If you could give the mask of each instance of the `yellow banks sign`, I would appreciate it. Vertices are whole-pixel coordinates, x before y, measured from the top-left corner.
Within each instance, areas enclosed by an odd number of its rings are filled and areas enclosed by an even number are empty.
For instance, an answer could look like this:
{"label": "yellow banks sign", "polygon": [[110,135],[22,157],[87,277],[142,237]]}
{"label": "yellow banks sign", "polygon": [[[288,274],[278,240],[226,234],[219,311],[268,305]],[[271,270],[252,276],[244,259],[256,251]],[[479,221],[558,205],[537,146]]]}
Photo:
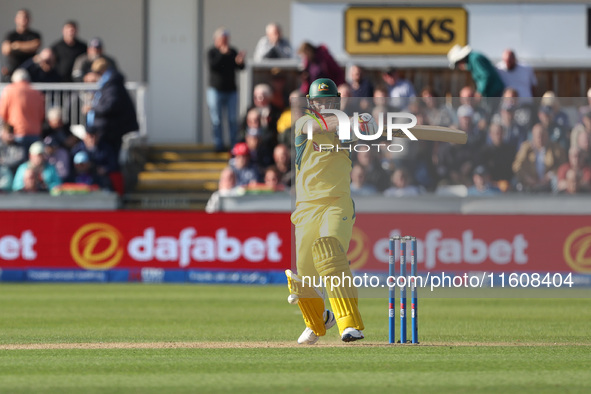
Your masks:
{"label": "yellow banks sign", "polygon": [[454,44],[467,45],[467,12],[462,8],[417,8],[395,7],[351,7],[345,11],[345,49],[349,54],[362,55],[400,54],[405,55],[445,55]]}

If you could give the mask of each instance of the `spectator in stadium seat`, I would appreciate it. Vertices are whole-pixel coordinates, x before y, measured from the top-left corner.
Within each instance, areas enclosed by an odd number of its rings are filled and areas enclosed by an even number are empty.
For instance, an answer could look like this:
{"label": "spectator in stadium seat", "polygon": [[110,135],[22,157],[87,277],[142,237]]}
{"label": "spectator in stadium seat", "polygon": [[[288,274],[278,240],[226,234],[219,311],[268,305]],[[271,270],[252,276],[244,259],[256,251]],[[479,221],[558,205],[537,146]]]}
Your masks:
{"label": "spectator in stadium seat", "polygon": [[364,168],[358,164],[353,166],[351,173],[351,184],[350,184],[352,196],[367,196],[374,195],[378,194],[377,189],[373,185],[366,183],[366,174]]}
{"label": "spectator in stadium seat", "polygon": [[212,126],[215,148],[217,152],[225,151],[222,122],[222,115],[225,110],[229,126],[230,148],[234,146],[238,140],[237,108],[238,98],[236,79],[236,71],[245,69],[245,51],[238,52],[235,48],[230,46],[230,32],[221,26],[214,33],[214,45],[208,49],[207,55],[209,70],[209,86],[207,92],[207,100]]}
{"label": "spectator in stadium seat", "polygon": [[277,167],[272,165],[265,169],[264,178],[264,184],[266,188],[270,191],[276,192],[285,191],[285,185],[281,181],[281,174]]}
{"label": "spectator in stadium seat", "polygon": [[341,67],[332,56],[327,46],[322,44],[317,47],[308,42],[303,42],[299,48],[297,53],[301,57],[302,61],[301,69],[303,70],[300,76],[301,80],[300,91],[303,95],[307,94],[311,83],[320,78],[329,78],[338,86],[345,82],[345,74]]}
{"label": "spectator in stadium seat", "polygon": [[354,112],[361,113],[361,109],[359,105],[359,100],[353,98],[352,93],[351,87],[347,82],[337,86],[338,91],[340,94],[340,110],[352,116]]}
{"label": "spectator in stadium seat", "polygon": [[71,180],[72,183],[83,184],[91,186],[96,185],[102,190],[112,191],[112,189],[110,180],[108,176],[98,174],[95,167],[95,163],[92,162],[88,154],[84,151],[80,151],[73,156],[74,171]]}
{"label": "spectator in stadium seat", "polygon": [[415,196],[421,194],[421,189],[413,184],[409,173],[407,169],[403,168],[400,168],[395,170],[391,177],[392,186],[385,190],[383,194],[387,197],[394,197]]}
{"label": "spectator in stadium seat", "polygon": [[374,150],[369,150],[367,151],[359,151],[354,157],[354,162],[362,167],[365,171],[366,179],[366,183],[376,188],[379,193],[383,192],[390,184],[389,177],[386,171],[382,167],[378,153]]}
{"label": "spectator in stadium seat", "polygon": [[286,74],[279,68],[275,67],[270,70],[271,75],[270,84],[272,92],[271,100],[271,104],[281,112],[282,111],[289,106],[289,93],[286,89],[287,84],[288,80]]}
{"label": "spectator in stadium seat", "polygon": [[434,90],[430,86],[426,86],[421,92],[421,103],[424,108],[422,112],[424,113],[426,120],[425,124],[443,126],[450,126],[455,123],[455,114],[441,102],[442,98],[435,94]]}
{"label": "spectator in stadium seat", "polygon": [[570,136],[569,134],[571,130],[570,123],[567,114],[561,110],[559,100],[555,96],[553,92],[549,91],[543,94],[540,104],[540,107],[538,113],[538,120],[544,125],[548,131],[550,140],[558,143],[566,150],[568,150],[570,146]]}
{"label": "spectator in stadium seat", "polygon": [[9,168],[3,165],[0,165],[0,192],[8,192],[12,191],[13,173]]}
{"label": "spectator in stadium seat", "polygon": [[575,170],[571,169],[566,172],[564,181],[562,189],[558,189],[558,193],[563,194],[576,194],[589,191],[589,183],[583,182],[581,173]]}
{"label": "spectator in stadium seat", "polygon": [[273,151],[273,157],[275,166],[278,170],[280,174],[280,181],[285,187],[289,188],[292,184],[292,178],[293,174],[291,170],[291,161],[289,148],[284,144],[278,144]]}
{"label": "spectator in stadium seat", "polygon": [[513,175],[512,164],[515,158],[516,150],[511,144],[503,141],[504,127],[498,123],[492,123],[489,128],[487,145],[482,150],[479,155],[478,163],[488,170],[491,180],[495,182],[502,182],[507,186],[512,183]]}
{"label": "spectator in stadium seat", "polygon": [[35,55],[38,50],[41,46],[41,34],[29,28],[31,17],[29,10],[25,9],[21,9],[17,11],[15,18],[15,30],[9,32],[2,43],[2,54],[6,57],[7,64],[1,68],[2,81],[7,82],[11,80],[12,73],[18,68],[27,60]]}
{"label": "spectator in stadium seat", "polygon": [[474,111],[473,118],[473,122],[477,124],[479,129],[483,130],[487,128],[489,120],[492,114],[490,114],[485,107],[481,105],[481,96],[476,96],[474,88],[471,86],[466,86],[461,89],[459,93],[459,97],[460,105],[467,105],[471,106]]}
{"label": "spectator in stadium seat", "polygon": [[383,119],[386,125],[386,113],[391,110],[389,103],[388,96],[389,98],[387,86],[383,85],[379,85],[375,87],[373,97],[373,106],[372,115],[379,124],[380,115]]}
{"label": "spectator in stadium seat", "polygon": [[13,176],[17,169],[26,159],[26,151],[21,144],[15,141],[13,126],[3,122],[0,137],[0,165],[10,170]]}
{"label": "spectator in stadium seat", "polygon": [[490,175],[486,167],[482,166],[477,166],[473,173],[473,185],[469,187],[467,192],[468,196],[490,196],[500,194],[501,190],[490,182]]}
{"label": "spectator in stadium seat", "polygon": [[537,79],[532,67],[519,63],[513,50],[507,48],[502,55],[502,60],[496,64],[497,70],[505,86],[515,89],[521,102],[531,102],[534,95],[534,91],[537,84]]}
{"label": "spectator in stadium seat", "polygon": [[40,175],[33,169],[29,169],[24,170],[23,176],[22,187],[18,190],[14,190],[16,191],[29,193],[46,192],[48,191],[45,184],[42,180]]}
{"label": "spectator in stadium seat", "polygon": [[47,163],[44,154],[44,147],[42,141],[36,141],[29,147],[29,160],[18,167],[12,185],[13,191],[49,191],[62,183],[57,171],[54,166]]}
{"label": "spectator in stadium seat", "polygon": [[[272,150],[277,143],[277,122],[281,114],[281,111],[271,103],[271,101],[273,94],[272,88],[267,84],[257,84],[253,90],[253,103],[247,113],[254,109],[254,110],[258,111],[260,119],[260,126],[264,132],[262,136],[262,143]],[[246,125],[246,117],[242,123]]]}
{"label": "spectator in stadium seat", "polygon": [[479,153],[486,143],[486,133],[475,125],[472,119],[474,111],[469,105],[462,105],[457,109],[458,124],[458,128],[466,132],[468,136],[467,144],[459,145],[444,143],[438,144],[437,159],[437,172],[441,180],[444,184],[461,185],[467,185],[471,183],[472,173],[477,162]]}
{"label": "spectator in stadium seat", "polygon": [[[302,95],[299,90],[295,90],[290,93],[289,98],[290,107],[284,109],[277,121],[277,139],[279,144],[283,144],[291,147],[292,139],[292,135],[291,131],[292,125],[292,111],[297,119],[302,115],[301,105],[303,103],[299,102],[304,100]],[[292,107],[292,101],[293,99],[296,105]]]}
{"label": "spectator in stadium seat", "polygon": [[347,81],[351,87],[351,91],[352,97],[366,98],[373,97],[374,90],[374,86],[370,79],[366,77],[363,68],[357,65],[350,65],[349,72]]}
{"label": "spectator in stadium seat", "polygon": [[461,105],[463,106],[458,107],[457,114],[458,124],[458,128],[468,134],[468,140],[467,144],[471,145],[474,147],[481,147],[485,145],[486,139],[486,132],[480,129],[473,119],[474,111],[472,107],[465,105]]}
{"label": "spectator in stadium seat", "polygon": [[208,213],[218,212],[220,209],[220,197],[231,196],[239,196],[244,195],[245,191],[243,187],[238,187],[236,183],[236,176],[232,167],[228,166],[223,169],[220,174],[220,178],[218,184],[218,190],[211,195],[206,205],[205,210]]}
{"label": "spectator in stadium seat", "polygon": [[263,169],[267,167],[273,163],[272,151],[262,144],[262,132],[260,128],[249,128],[246,133],[245,140],[247,146],[249,150],[250,156],[250,161],[253,165],[259,169]]}
{"label": "spectator in stadium seat", "polygon": [[590,87],[587,91],[586,96],[586,102],[579,107],[579,115],[581,119],[586,113],[591,112],[591,89]]}
{"label": "spectator in stadium seat", "polygon": [[104,175],[108,176],[119,171],[119,163],[117,157],[111,147],[90,130],[86,130],[78,137],[81,141],[74,146],[71,151],[71,155],[72,157],[81,151],[86,152],[94,166],[97,172],[100,176]]}
{"label": "spectator in stadium seat", "polygon": [[62,107],[56,106],[48,109],[46,116],[46,122],[42,130],[42,138],[50,136],[59,143],[60,146],[70,151],[75,144],[79,142],[75,136],[70,131],[68,126],[64,124]]}
{"label": "spectator in stadium seat", "polygon": [[283,38],[281,28],[278,23],[268,23],[265,29],[265,35],[257,43],[253,56],[255,61],[259,62],[268,59],[292,58],[292,49],[289,41]]}
{"label": "spectator in stadium seat", "polygon": [[457,68],[461,70],[466,70],[470,72],[476,86],[476,95],[483,97],[501,97],[505,86],[496,69],[487,57],[480,53],[475,51],[468,45],[464,46],[454,45],[449,51],[447,55],[451,69]]}
{"label": "spectator in stadium seat", "polygon": [[417,185],[427,191],[432,192],[436,189],[438,181],[438,176],[436,167],[434,161],[434,149],[436,145],[434,142],[428,141],[422,141],[418,144],[418,148],[414,156],[414,161],[409,169],[412,173],[412,177]]}
{"label": "spectator in stadium seat", "polygon": [[391,67],[382,73],[382,78],[388,89],[388,95],[391,99],[389,105],[395,110],[404,110],[408,105],[410,101],[410,98],[416,97],[416,92],[411,82],[401,76],[398,69]]}
{"label": "spectator in stadium seat", "polygon": [[349,69],[348,77],[347,81],[351,88],[351,97],[359,98],[359,105],[361,110],[366,111],[371,107],[371,101],[369,98],[373,97],[374,93],[374,86],[370,79],[364,75],[365,73],[361,67],[357,65],[352,65]]}
{"label": "spectator in stadium seat", "polygon": [[234,194],[234,192],[237,186],[235,173],[232,167],[229,166],[224,168],[220,174],[220,178],[218,184],[218,190],[221,195],[230,195]]}
{"label": "spectator in stadium seat", "polygon": [[72,73],[76,59],[87,52],[87,44],[77,38],[78,26],[76,21],[70,20],[63,25],[62,32],[62,39],[54,43],[51,47],[55,55],[56,63],[56,69],[61,78],[61,82],[73,82]]}
{"label": "spectator in stadium seat", "polygon": [[568,162],[561,165],[557,171],[557,191],[561,192],[568,189],[570,181],[567,176],[569,171],[573,171],[576,176],[578,191],[591,191],[591,167],[587,163],[587,153],[575,147],[570,147],[568,154]]}
{"label": "spectator in stadium seat", "polygon": [[94,83],[98,82],[100,76],[91,70],[92,65],[94,61],[100,58],[104,58],[109,64],[110,68],[117,69],[117,64],[114,58],[106,55],[103,50],[103,41],[99,38],[95,37],[89,41],[86,52],[80,55],[75,59],[72,71],[72,80],[75,82],[83,82]]}
{"label": "spectator in stadium seat", "polygon": [[71,169],[71,158],[68,151],[60,146],[58,141],[52,137],[49,136],[44,138],[43,142],[44,146],[44,152],[47,163],[55,167],[62,182],[65,182],[69,178]]}
{"label": "spectator in stadium seat", "polygon": [[[587,136],[591,135],[591,107],[585,112],[581,112],[581,118],[580,122],[575,125],[570,134],[570,148],[574,147],[578,148],[580,138],[581,140],[580,134],[586,134]],[[588,143],[582,148],[585,150]]]}
{"label": "spectator in stadium seat", "polygon": [[30,78],[26,70],[22,69],[16,69],[12,76],[12,83],[5,88],[0,97],[0,116],[4,122],[13,126],[14,130],[15,140],[23,145],[26,151],[32,143],[39,140],[45,115],[45,100],[43,94],[30,86]]}
{"label": "spectator in stadium seat", "polygon": [[517,190],[532,191],[532,192],[551,191],[552,183],[555,182],[556,172],[560,166],[566,161],[566,154],[563,148],[558,144],[549,140],[548,132],[542,124],[538,123],[532,128],[532,140],[523,142],[517,154],[513,165],[513,169],[518,183],[516,186]]}
{"label": "spectator in stadium seat", "polygon": [[128,133],[139,130],[135,106],[125,86],[125,80],[123,75],[118,72],[115,68],[111,67],[109,62],[103,58],[99,58],[92,64],[91,71],[100,76],[98,83],[99,88],[95,93],[90,108],[85,108],[87,116],[87,128],[91,133],[99,135],[99,138],[111,147],[116,157],[118,158],[122,143],[123,136]]}
{"label": "spectator in stadium seat", "polygon": [[230,161],[230,165],[234,171],[236,179],[236,186],[246,186],[252,183],[258,183],[262,182],[262,178],[258,169],[250,163],[250,153],[246,144],[241,142],[235,145],[231,152],[234,157]]}
{"label": "spectator in stadium seat", "polygon": [[36,83],[54,83],[61,82],[61,78],[55,67],[55,56],[51,48],[44,48],[40,53],[29,59],[22,64],[21,68],[25,69],[29,73],[31,82]]}
{"label": "spectator in stadium seat", "polygon": [[499,107],[499,112],[492,117],[492,123],[497,123],[503,126],[505,132],[504,141],[508,143],[516,152],[522,142],[523,142],[529,138],[528,132],[529,130],[526,126],[518,123],[517,119],[519,115],[519,106],[517,93],[513,88],[509,88],[504,91],[504,96],[501,100]]}
{"label": "spectator in stadium seat", "polygon": [[273,142],[275,137],[273,132],[269,131],[268,126],[263,126],[262,123],[261,111],[257,108],[253,106],[247,113],[245,120],[244,140],[247,144],[250,150],[255,149],[255,152],[251,152],[252,162],[261,167],[261,169],[266,167],[272,163],[272,150]]}

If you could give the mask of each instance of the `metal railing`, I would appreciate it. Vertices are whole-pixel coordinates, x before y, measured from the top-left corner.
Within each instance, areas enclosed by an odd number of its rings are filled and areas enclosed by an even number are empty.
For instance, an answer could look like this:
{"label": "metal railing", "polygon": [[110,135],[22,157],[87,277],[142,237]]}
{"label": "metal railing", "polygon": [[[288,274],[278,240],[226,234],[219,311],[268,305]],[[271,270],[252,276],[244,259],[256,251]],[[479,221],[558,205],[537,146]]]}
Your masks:
{"label": "metal railing", "polygon": [[[58,106],[62,108],[62,114],[64,123],[74,125],[85,124],[85,115],[83,111],[84,107],[91,104],[93,94],[98,89],[98,85],[93,83],[32,83],[31,86],[35,89],[41,91],[45,96],[45,101],[46,111],[53,107]],[[125,85],[135,105],[139,126],[139,132],[140,136],[147,136],[146,113],[146,100],[147,88],[145,84],[134,82],[127,82]],[[10,84],[6,83],[0,83],[0,96],[5,87]]]}

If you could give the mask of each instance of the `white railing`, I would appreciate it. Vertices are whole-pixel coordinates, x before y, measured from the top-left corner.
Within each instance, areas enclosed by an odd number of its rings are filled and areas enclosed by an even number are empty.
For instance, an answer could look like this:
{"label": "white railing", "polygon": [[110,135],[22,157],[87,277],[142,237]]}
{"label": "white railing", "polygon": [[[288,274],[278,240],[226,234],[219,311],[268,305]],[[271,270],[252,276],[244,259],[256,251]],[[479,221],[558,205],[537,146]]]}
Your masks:
{"label": "white railing", "polygon": [[[98,85],[91,83],[34,83],[30,86],[44,93],[45,99],[46,111],[52,107],[57,106],[62,107],[63,119],[64,123],[74,125],[85,124],[85,116],[83,109],[85,105],[90,105],[94,91],[98,90]],[[125,85],[135,105],[138,119],[140,136],[147,136],[146,113],[146,100],[147,88],[145,84],[134,82],[127,82]],[[3,90],[9,83],[0,83],[0,96]]]}

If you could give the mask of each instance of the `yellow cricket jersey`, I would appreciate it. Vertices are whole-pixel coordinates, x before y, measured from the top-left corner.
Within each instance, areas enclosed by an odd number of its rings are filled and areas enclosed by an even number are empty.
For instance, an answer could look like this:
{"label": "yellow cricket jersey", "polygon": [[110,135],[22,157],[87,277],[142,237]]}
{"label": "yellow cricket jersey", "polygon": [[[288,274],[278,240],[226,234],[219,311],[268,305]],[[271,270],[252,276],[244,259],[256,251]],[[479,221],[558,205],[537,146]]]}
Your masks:
{"label": "yellow cricket jersey", "polygon": [[309,115],[304,115],[295,122],[295,142],[296,156],[295,160],[296,172],[296,203],[303,202],[312,202],[316,200],[334,197],[350,197],[350,176],[352,165],[349,151],[341,146],[336,131],[331,133],[323,132],[314,133],[312,139],[308,139],[305,128],[307,121],[317,123],[316,119]]}

